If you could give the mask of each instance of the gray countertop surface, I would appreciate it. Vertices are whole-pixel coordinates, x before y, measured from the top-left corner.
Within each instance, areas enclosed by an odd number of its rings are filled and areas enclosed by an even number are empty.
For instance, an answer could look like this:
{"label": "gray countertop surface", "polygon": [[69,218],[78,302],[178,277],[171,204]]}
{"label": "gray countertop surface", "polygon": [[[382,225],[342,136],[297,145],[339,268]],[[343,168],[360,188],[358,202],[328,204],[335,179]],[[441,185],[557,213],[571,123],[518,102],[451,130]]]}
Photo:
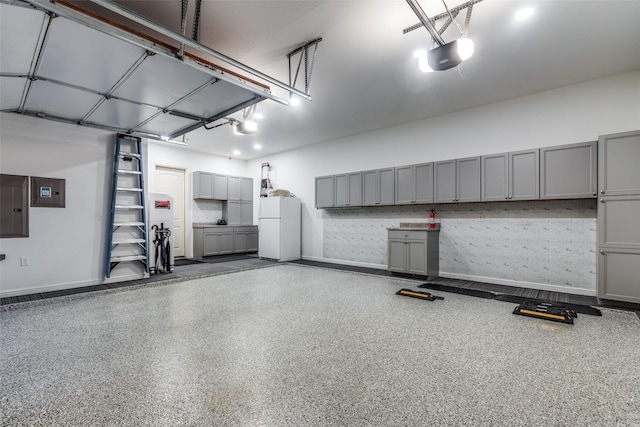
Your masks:
{"label": "gray countertop surface", "polygon": [[220,225],[216,223],[193,223],[192,226],[194,228],[215,228],[236,227],[249,227],[254,226],[252,227],[257,227],[257,225]]}
{"label": "gray countertop surface", "polygon": [[399,227],[388,227],[387,230],[400,231],[427,231],[429,232],[440,231],[440,223],[436,223],[434,228],[430,228],[428,223],[400,223]]}

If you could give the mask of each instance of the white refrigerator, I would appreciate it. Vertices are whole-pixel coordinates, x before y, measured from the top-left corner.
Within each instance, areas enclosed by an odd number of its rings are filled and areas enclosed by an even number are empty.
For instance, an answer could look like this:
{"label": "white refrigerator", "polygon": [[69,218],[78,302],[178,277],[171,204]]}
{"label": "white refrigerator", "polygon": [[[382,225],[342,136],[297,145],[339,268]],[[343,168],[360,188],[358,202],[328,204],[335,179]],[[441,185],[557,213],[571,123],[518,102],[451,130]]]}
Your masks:
{"label": "white refrigerator", "polygon": [[290,197],[267,197],[260,198],[259,215],[259,249],[258,254],[260,258],[266,258],[281,261],[288,261],[300,259],[301,253],[301,203],[298,198]]}

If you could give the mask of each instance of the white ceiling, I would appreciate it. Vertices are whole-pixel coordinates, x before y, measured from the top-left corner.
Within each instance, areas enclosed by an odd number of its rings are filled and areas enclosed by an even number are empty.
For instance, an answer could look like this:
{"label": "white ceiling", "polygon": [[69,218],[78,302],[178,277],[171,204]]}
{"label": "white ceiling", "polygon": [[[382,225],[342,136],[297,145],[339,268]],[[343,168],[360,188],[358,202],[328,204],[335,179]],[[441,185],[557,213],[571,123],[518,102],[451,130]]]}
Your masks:
{"label": "white ceiling", "polygon": [[[199,129],[186,136],[190,149],[243,159],[257,158],[273,153],[512,98],[640,68],[640,1],[566,1],[484,0],[474,6],[468,35],[475,41],[475,55],[456,69],[426,74],[419,71],[412,52],[420,48],[430,49],[430,36],[424,27],[403,35],[402,29],[419,22],[405,0],[357,1],[237,1],[202,0],[201,43],[282,81],[288,83],[288,65],[286,54],[306,42],[321,37],[310,84],[311,101],[304,101],[297,107],[287,107],[269,100],[258,103],[257,111],[265,114],[255,135],[235,136],[230,125],[210,130]],[[181,0],[151,0],[117,2],[179,33]],[[444,12],[443,0],[419,0],[429,17]],[[528,21],[516,22],[513,15],[524,6],[534,7],[535,13]],[[95,10],[106,16],[115,16],[88,1],[74,1],[83,7]],[[453,27],[444,34],[445,42],[455,38]],[[460,5],[465,0],[446,0],[449,7]],[[286,97],[284,92],[270,84],[274,94]],[[193,16],[194,0],[189,0],[189,17]],[[262,143],[261,152],[252,149],[254,142]],[[462,25],[465,16],[462,12],[456,21]],[[242,150],[240,155],[231,154],[234,149]]]}

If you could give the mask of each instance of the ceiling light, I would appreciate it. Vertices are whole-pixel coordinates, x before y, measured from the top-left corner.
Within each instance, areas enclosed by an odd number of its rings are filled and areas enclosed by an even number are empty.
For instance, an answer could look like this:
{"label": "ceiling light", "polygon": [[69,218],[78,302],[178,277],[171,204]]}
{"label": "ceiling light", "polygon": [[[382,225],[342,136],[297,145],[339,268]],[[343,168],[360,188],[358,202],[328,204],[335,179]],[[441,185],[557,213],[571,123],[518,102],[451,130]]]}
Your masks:
{"label": "ceiling light", "polygon": [[169,141],[169,137],[166,135],[162,135],[161,138],[162,141]]}
{"label": "ceiling light", "polygon": [[236,149],[237,150],[233,150],[233,154],[236,155],[236,156],[241,154],[241,151]]}
{"label": "ceiling light", "polygon": [[262,147],[262,145],[258,143],[255,143],[253,146],[254,149],[256,150],[260,150]]}
{"label": "ceiling light", "polygon": [[296,106],[300,104],[300,100],[299,98],[294,96],[290,96],[290,99],[289,104],[292,106]]}
{"label": "ceiling light", "polygon": [[254,117],[254,118],[259,120],[264,118],[264,115],[261,113],[255,113],[253,117]]}
{"label": "ceiling light", "polygon": [[473,55],[474,51],[474,44],[471,39],[464,37],[466,38],[461,38],[457,40],[456,45],[457,43],[457,53],[461,60],[464,61],[468,59]]}
{"label": "ceiling light", "polygon": [[516,13],[515,18],[516,20],[520,21],[525,20],[529,18],[533,15],[534,11],[534,9],[530,7],[528,7],[520,10]]}
{"label": "ceiling light", "polygon": [[234,133],[238,134],[239,135],[246,135],[255,133],[257,130],[257,122],[250,120],[246,120],[248,121],[241,122],[237,122],[234,126]]}
{"label": "ceiling light", "polygon": [[429,65],[427,59],[427,52],[422,49],[417,51],[414,54],[414,58],[418,58],[418,64],[420,71],[427,73],[428,72],[432,72],[433,70]]}

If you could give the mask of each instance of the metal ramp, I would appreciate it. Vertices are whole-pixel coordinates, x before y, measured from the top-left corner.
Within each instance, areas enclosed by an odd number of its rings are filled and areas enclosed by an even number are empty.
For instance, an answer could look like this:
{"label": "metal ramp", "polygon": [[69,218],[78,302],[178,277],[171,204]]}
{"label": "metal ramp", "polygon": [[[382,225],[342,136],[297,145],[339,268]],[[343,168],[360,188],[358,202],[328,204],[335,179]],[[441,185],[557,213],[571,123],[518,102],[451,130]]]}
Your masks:
{"label": "metal ramp", "polygon": [[106,265],[106,277],[109,278],[114,268],[124,262],[139,262],[143,264],[145,275],[149,273],[148,247],[144,182],[142,148],[141,138],[118,134],[116,138],[114,153],[113,183]]}

